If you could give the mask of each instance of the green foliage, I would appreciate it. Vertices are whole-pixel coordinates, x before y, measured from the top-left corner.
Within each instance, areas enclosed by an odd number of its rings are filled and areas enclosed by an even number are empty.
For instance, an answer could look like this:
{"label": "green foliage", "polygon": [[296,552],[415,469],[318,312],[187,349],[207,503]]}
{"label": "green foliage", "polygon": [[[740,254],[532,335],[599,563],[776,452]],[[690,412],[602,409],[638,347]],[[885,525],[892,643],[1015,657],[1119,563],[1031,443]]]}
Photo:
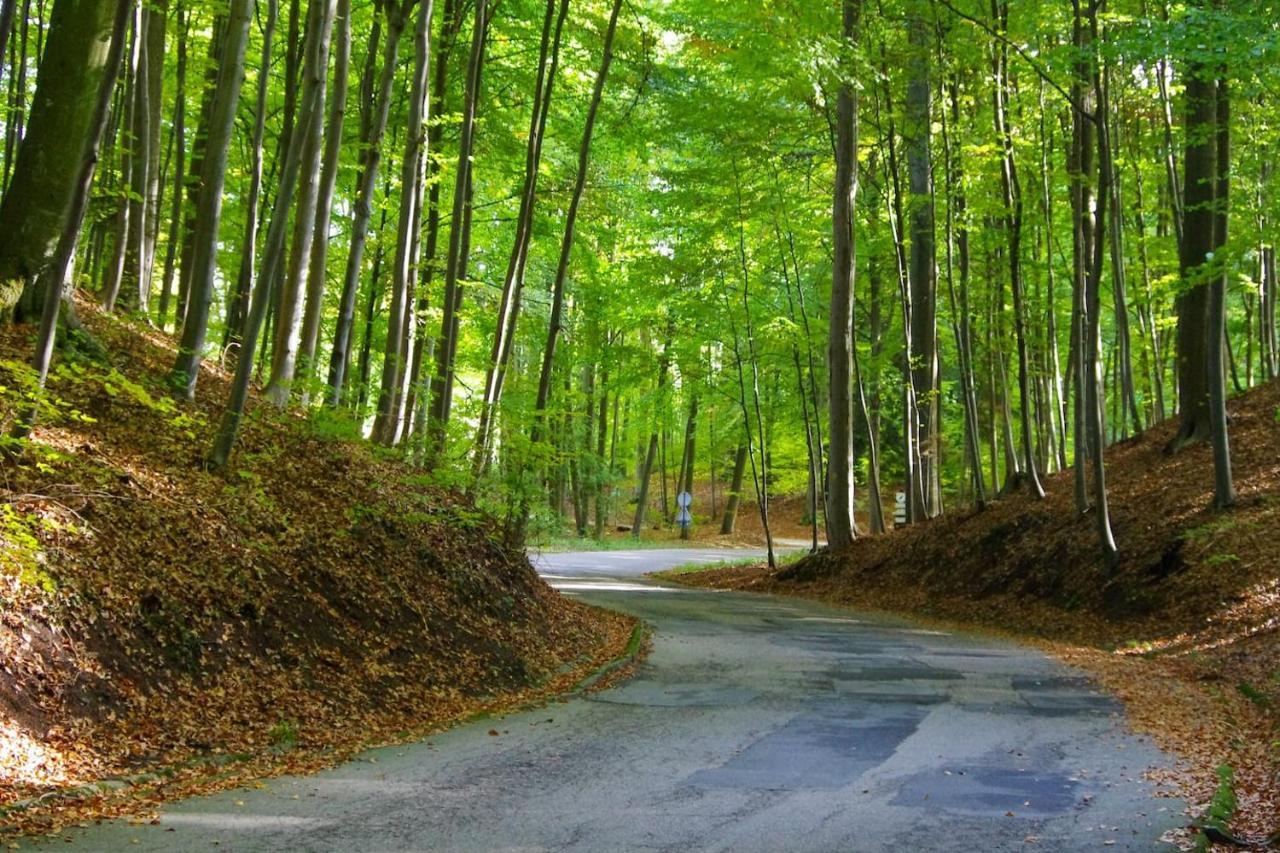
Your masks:
{"label": "green foliage", "polygon": [[299,734],[297,725],[294,721],[282,718],[269,728],[267,734],[271,745],[278,750],[287,751],[292,749],[298,744]]}
{"label": "green foliage", "polygon": [[[1220,765],[1216,771],[1219,784],[1201,820],[1201,824],[1225,830],[1235,814],[1238,804],[1235,788],[1234,769],[1228,765]],[[1210,842],[1202,832],[1196,839],[1197,850],[1210,850]]]}
{"label": "green foliage", "polygon": [[1237,683],[1237,688],[1240,693],[1260,708],[1264,710],[1270,710],[1272,707],[1272,703],[1269,697],[1248,681],[1241,681]]}

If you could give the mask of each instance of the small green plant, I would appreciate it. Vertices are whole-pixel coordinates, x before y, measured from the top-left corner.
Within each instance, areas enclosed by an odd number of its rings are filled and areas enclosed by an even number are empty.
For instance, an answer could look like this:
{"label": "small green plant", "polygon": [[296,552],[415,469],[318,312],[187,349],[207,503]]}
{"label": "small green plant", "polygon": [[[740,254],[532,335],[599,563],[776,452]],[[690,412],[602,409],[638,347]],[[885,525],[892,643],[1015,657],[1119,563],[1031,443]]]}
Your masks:
{"label": "small green plant", "polygon": [[1248,681],[1241,680],[1237,685],[1238,691],[1256,705],[1264,710],[1268,710],[1272,707],[1272,703],[1269,697]]}
{"label": "small green plant", "polygon": [[316,438],[327,441],[357,441],[363,437],[362,423],[350,416],[346,411],[323,406],[312,411],[307,421],[310,431]]}
{"label": "small green plant", "polygon": [[[1200,822],[1202,827],[1210,827],[1224,832],[1236,812],[1238,803],[1234,787],[1234,769],[1229,765],[1224,764],[1215,769],[1219,784]],[[1197,837],[1196,844],[1197,850],[1208,851],[1212,845],[1209,836],[1202,832]]]}
{"label": "small green plant", "polygon": [[1217,553],[1209,556],[1204,561],[1206,566],[1220,567],[1240,562],[1240,558],[1237,555],[1229,553]]}
{"label": "small green plant", "polygon": [[282,718],[269,728],[267,733],[272,746],[278,749],[286,750],[294,748],[297,744],[299,735],[296,723],[290,720]]}

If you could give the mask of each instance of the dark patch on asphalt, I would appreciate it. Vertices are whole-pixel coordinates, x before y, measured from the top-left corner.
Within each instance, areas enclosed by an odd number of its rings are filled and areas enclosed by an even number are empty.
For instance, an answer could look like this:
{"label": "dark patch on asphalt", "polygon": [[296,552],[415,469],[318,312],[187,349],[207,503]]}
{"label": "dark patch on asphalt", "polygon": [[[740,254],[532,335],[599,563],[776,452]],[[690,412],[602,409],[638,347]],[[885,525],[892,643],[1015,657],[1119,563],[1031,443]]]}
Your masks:
{"label": "dark patch on asphalt", "polygon": [[896,709],[892,715],[865,717],[858,708],[843,705],[824,710],[798,715],[779,728],[752,743],[720,767],[698,771],[687,779],[688,784],[702,787],[789,790],[842,788],[891,757],[900,744],[915,732],[926,712],[912,709]]}
{"label": "dark patch on asphalt", "polygon": [[868,667],[857,670],[834,672],[831,677],[843,681],[887,682],[915,680],[963,680],[964,676],[959,672],[931,667],[904,665],[902,666],[890,666]]}
{"label": "dark patch on asphalt", "polygon": [[995,765],[934,768],[909,777],[901,786],[891,804],[919,808],[938,809],[949,813],[980,817],[998,817],[1043,818],[1066,813],[1074,807],[1079,799],[1077,792],[1079,784],[1065,774]]}
{"label": "dark patch on asphalt", "polygon": [[1113,698],[1096,692],[1093,683],[1086,678],[1067,676],[1056,677],[1052,676],[1040,677],[1015,676],[1010,680],[1013,687],[1026,702],[1028,712],[1034,717],[1061,717],[1087,715],[1110,714],[1120,710],[1120,703]]}
{"label": "dark patch on asphalt", "polygon": [[619,688],[592,696],[592,701],[610,704],[615,704],[678,708],[721,707],[746,705],[758,697],[760,692],[751,689],[715,684],[697,684],[675,685],[650,681],[636,681]]}

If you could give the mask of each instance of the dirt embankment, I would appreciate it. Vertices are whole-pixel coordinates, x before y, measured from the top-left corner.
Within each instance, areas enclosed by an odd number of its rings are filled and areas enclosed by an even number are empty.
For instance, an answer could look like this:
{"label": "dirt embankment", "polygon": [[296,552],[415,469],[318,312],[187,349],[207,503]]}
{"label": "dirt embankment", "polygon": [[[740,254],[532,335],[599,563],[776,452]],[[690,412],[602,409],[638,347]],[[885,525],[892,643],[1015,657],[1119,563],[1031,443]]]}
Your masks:
{"label": "dirt embankment", "polygon": [[[538,579],[522,553],[504,547],[489,519],[400,459],[344,438],[350,431],[335,420],[311,421],[254,404],[230,471],[207,473],[202,464],[229,378],[217,368],[205,369],[196,405],[174,404],[163,381],[174,354],[168,337],[83,307],[84,318],[109,352],[109,362],[60,361],[33,439],[0,455],[0,804],[161,767],[191,766],[144,789],[142,799],[160,799],[226,780],[228,755],[244,762],[240,777],[332,761],[358,746],[431,730],[477,711],[501,709],[563,690],[626,648],[631,621],[562,598]],[[0,429],[5,432],[29,397],[32,328],[0,328]],[[136,810],[137,796],[94,799],[71,808],[0,814],[0,823],[35,830],[86,814]]]}
{"label": "dirt embankment", "polygon": [[1119,564],[1110,568],[1099,559],[1094,513],[1075,512],[1072,470],[1046,478],[1044,501],[1023,492],[1003,496],[982,512],[957,508],[934,520],[877,537],[864,537],[842,552],[822,552],[776,574],[760,566],[717,570],[672,578],[686,584],[804,596],[858,608],[907,613],[1042,640],[1056,653],[1091,670],[1127,701],[1132,721],[1190,760],[1182,788],[1193,802],[1206,802],[1218,783],[1213,770],[1223,764],[1234,766],[1241,809],[1236,825],[1246,831],[1269,832],[1280,827],[1280,383],[1272,382],[1230,402],[1231,438],[1238,506],[1225,512],[1212,510],[1212,457],[1205,444],[1171,455],[1164,452],[1176,425],[1169,421],[1108,450],[1106,471]]}

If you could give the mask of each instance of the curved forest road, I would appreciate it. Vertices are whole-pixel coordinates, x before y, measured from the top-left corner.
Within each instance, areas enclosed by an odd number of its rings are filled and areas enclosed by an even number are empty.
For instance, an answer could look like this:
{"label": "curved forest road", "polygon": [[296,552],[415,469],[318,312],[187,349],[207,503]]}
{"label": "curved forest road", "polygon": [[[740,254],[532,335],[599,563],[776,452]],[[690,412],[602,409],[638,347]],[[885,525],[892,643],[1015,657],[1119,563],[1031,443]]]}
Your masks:
{"label": "curved forest road", "polygon": [[1162,850],[1161,833],[1183,823],[1180,801],[1157,798],[1142,771],[1169,761],[1148,742],[1125,732],[1116,702],[1092,691],[1084,679],[1032,650],[989,639],[943,633],[888,619],[862,617],[797,600],[669,588],[641,578],[643,573],[689,561],[723,559],[725,551],[650,550],[538,556],[539,569],[567,594],[637,614],[655,627],[653,654],[623,686],[546,708],[456,728],[421,744],[383,749],[318,775],[270,780],[263,789],[230,791],[166,807],[158,826],[115,823],[77,832],[73,849],[90,850],[385,851],[436,850],[747,850],[829,851]]}

